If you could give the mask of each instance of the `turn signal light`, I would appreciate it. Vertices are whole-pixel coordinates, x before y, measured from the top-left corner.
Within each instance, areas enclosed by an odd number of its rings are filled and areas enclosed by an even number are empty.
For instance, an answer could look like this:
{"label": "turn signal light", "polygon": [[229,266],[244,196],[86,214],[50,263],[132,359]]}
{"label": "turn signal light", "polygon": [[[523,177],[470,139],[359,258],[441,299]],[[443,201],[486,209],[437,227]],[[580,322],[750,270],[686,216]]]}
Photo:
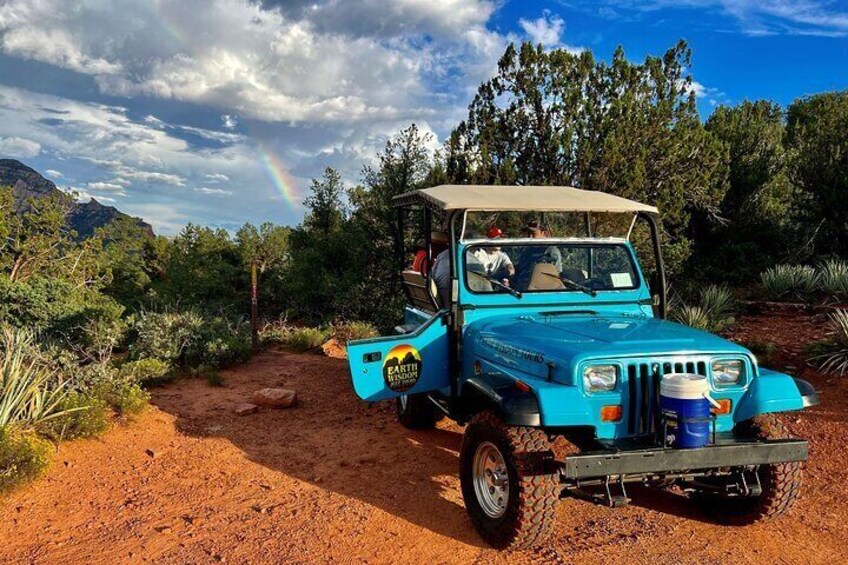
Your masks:
{"label": "turn signal light", "polygon": [[520,391],[526,393],[531,392],[531,387],[525,383],[519,380],[516,380],[514,384],[515,388]]}
{"label": "turn signal light", "polygon": [[600,413],[601,421],[609,422],[613,422],[621,420],[622,415],[622,406],[618,405],[611,405],[607,406],[603,406]]}
{"label": "turn signal light", "polygon": [[731,414],[732,402],[730,399],[717,399],[718,407],[714,407],[710,410],[715,414],[720,415]]}

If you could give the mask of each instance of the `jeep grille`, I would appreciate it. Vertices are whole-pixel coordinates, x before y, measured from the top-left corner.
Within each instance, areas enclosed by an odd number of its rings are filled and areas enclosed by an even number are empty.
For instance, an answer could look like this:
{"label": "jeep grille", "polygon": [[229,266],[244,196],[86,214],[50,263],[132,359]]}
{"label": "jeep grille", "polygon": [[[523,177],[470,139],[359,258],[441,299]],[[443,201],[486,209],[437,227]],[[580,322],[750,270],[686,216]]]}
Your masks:
{"label": "jeep grille", "polygon": [[666,374],[676,372],[683,372],[707,375],[707,359],[701,359],[683,360],[679,358],[673,359],[654,359],[626,363],[629,396],[628,403],[628,430],[631,435],[645,435],[655,433],[659,426],[659,387],[661,377]]}

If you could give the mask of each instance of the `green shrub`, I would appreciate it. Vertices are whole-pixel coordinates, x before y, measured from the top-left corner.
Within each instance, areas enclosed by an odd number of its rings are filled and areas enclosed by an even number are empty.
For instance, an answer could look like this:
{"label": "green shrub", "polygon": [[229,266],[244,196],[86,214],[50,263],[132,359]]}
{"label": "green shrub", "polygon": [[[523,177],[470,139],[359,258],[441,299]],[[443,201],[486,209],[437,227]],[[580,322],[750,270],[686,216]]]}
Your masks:
{"label": "green shrub", "polygon": [[819,288],[819,275],[814,268],[804,265],[778,265],[761,273],[761,280],[767,297],[774,300],[806,299]]}
{"label": "green shrub", "polygon": [[90,393],[71,391],[66,396],[61,404],[61,408],[67,412],[63,416],[53,419],[38,427],[38,431],[47,437],[55,440],[97,437],[109,428],[109,405],[105,400]]}
{"label": "green shrub", "polygon": [[729,288],[725,286],[709,285],[700,291],[700,300],[699,305],[709,320],[709,330],[715,332],[719,332],[724,330],[735,322],[734,314],[737,306],[736,300]]}
{"label": "green shrub", "polygon": [[71,383],[74,390],[90,396],[102,400],[120,416],[135,414],[141,411],[146,407],[149,400],[149,396],[131,374],[125,372],[109,363],[93,363],[79,368]]}
{"label": "green shrub", "polygon": [[827,327],[830,334],[827,339],[814,343],[808,350],[809,360],[819,365],[824,372],[837,374],[841,376],[848,372],[848,310],[839,309],[828,315]]}
{"label": "green shrub", "polygon": [[376,327],[370,323],[358,321],[347,321],[345,322],[335,323],[330,326],[328,330],[330,337],[336,339],[344,345],[347,341],[377,337],[379,333]]}
{"label": "green shrub", "polygon": [[735,322],[734,314],[736,307],[736,301],[731,291],[725,286],[709,285],[698,292],[698,303],[694,305],[682,306],[674,305],[671,309],[671,318],[678,322],[695,328],[713,332],[719,332],[725,330]]}
{"label": "green shrub", "polygon": [[204,378],[210,386],[216,386],[214,387],[224,386],[224,379],[216,367],[208,365],[201,365],[191,371],[194,376],[195,376]]}
{"label": "green shrub", "polygon": [[318,328],[310,328],[296,328],[291,330],[285,338],[283,342],[286,347],[298,352],[304,352],[316,349],[322,345],[328,338],[327,332]]}
{"label": "green shrub", "polygon": [[154,358],[166,361],[176,366],[189,368],[204,364],[222,368],[247,361],[252,353],[247,325],[241,320],[231,320],[223,316],[206,316],[195,310],[179,311],[170,310],[161,312],[145,311],[134,318],[132,326],[137,338],[129,351],[133,359]]}
{"label": "green shrub", "polygon": [[149,405],[150,395],[137,384],[133,383],[116,381],[102,384],[94,390],[94,394],[100,397],[112,407],[120,417],[125,417],[134,415],[140,413]]}
{"label": "green shrub", "polygon": [[181,312],[169,310],[160,312],[154,311],[141,311],[131,322],[132,328],[135,334],[135,339],[130,349],[131,356],[135,359],[154,358],[170,362],[176,365],[181,365],[187,352],[195,348],[205,322],[201,314],[193,310]]}
{"label": "green shrub", "polygon": [[848,297],[848,261],[840,260],[829,260],[819,265],[820,281],[819,279],[820,288],[826,295],[839,298]]}
{"label": "green shrub", "polygon": [[237,335],[216,335],[214,336],[209,336],[208,340],[203,345],[202,352],[195,361],[201,361],[205,364],[211,365],[218,368],[224,368],[243,363],[250,359],[252,353],[252,349],[250,341]]}
{"label": "green shrub", "polygon": [[44,363],[40,352],[34,342],[33,334],[27,330],[20,330],[5,326],[0,337],[0,415],[0,428],[15,424],[28,425],[36,425],[62,415],[67,411],[62,408],[62,403],[67,393],[65,383],[59,379],[54,371]]}
{"label": "green shrub", "polygon": [[10,282],[7,277],[0,277],[0,318],[11,326],[29,329],[38,334],[42,340],[52,340],[84,357],[96,359],[102,359],[109,355],[112,349],[122,341],[126,327],[122,319],[123,307],[111,298],[96,291],[61,280],[48,277],[37,277],[24,281]]}
{"label": "green shrub", "polygon": [[144,358],[141,359],[129,361],[120,366],[119,371],[121,378],[131,382],[135,382],[145,386],[150,386],[164,383],[173,379],[174,372],[171,364],[167,361],[155,358]]}
{"label": "green shrub", "polygon": [[709,328],[710,322],[708,315],[698,306],[684,306],[674,310],[672,317],[675,321],[688,326],[699,329],[706,330]]}
{"label": "green shrub", "polygon": [[50,442],[40,438],[33,432],[13,427],[0,427],[0,493],[5,493],[19,485],[39,477],[46,469],[50,462],[52,447]]}

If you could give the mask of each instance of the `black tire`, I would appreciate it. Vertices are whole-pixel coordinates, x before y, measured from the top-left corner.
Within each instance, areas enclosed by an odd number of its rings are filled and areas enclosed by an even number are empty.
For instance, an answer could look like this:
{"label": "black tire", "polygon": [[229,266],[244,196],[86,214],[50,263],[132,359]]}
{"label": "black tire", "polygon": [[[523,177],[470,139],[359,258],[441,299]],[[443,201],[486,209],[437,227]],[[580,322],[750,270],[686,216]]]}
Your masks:
{"label": "black tire", "polygon": [[[761,496],[754,497],[727,498],[712,493],[694,492],[695,498],[709,515],[718,522],[735,525],[744,525],[767,521],[778,517],[786,513],[798,497],[801,489],[803,474],[803,462],[788,462],[760,466],[758,472],[762,488]],[[784,425],[773,415],[763,415],[742,423],[737,428],[738,432],[748,437],[756,437],[762,439],[785,439],[791,437]]]}
{"label": "black tire", "polygon": [[[531,548],[544,542],[550,534],[555,517],[556,504],[559,499],[558,478],[554,464],[554,455],[550,441],[545,433],[535,428],[507,426],[493,412],[483,412],[473,418],[466,429],[460,453],[460,477],[463,496],[468,514],[481,537],[492,546],[498,549],[522,549]],[[480,448],[489,449],[493,445],[498,449],[506,466],[508,485],[507,500],[503,502],[502,514],[497,517],[490,516],[483,507],[475,489],[474,478],[475,455]]]}
{"label": "black tire", "polygon": [[425,394],[411,394],[396,398],[396,412],[398,420],[403,426],[409,429],[430,429],[434,427],[436,423],[442,419],[444,415]]}

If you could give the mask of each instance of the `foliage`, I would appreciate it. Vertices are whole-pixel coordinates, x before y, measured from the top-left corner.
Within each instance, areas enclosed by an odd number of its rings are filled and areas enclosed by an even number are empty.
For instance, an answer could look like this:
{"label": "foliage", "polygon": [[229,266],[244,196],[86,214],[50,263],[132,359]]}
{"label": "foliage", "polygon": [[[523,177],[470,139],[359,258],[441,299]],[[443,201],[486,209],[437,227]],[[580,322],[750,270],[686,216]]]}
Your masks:
{"label": "foliage", "polygon": [[826,339],[814,344],[809,360],[819,365],[823,371],[833,373],[841,376],[848,373],[848,310],[840,309],[829,314],[827,326],[830,335]]}
{"label": "foliage", "polygon": [[292,231],[290,239],[290,256],[282,286],[287,294],[287,303],[304,322],[318,324],[334,317],[358,318],[360,314],[369,315],[362,311],[363,304],[370,303],[367,298],[368,292],[377,292],[376,288],[368,288],[365,283],[369,254],[369,244],[361,227],[349,219],[341,198],[344,190],[339,175],[329,168],[321,181],[314,180],[311,189],[311,196],[307,198],[308,211],[302,225]]}
{"label": "foliage", "polygon": [[307,328],[295,328],[290,330],[284,338],[283,342],[285,346],[297,352],[304,352],[316,349],[329,339],[326,331],[316,328],[305,327]]}
{"label": "foliage", "polygon": [[683,41],[659,57],[647,57],[642,64],[630,62],[619,47],[610,63],[595,60],[591,52],[572,53],[565,49],[546,50],[528,43],[508,47],[499,63],[497,75],[480,85],[466,120],[455,129],[448,142],[446,172],[454,183],[546,185],[569,185],[607,192],[657,205],[663,214],[667,262],[671,274],[679,272],[692,249],[688,234],[693,213],[712,217],[726,190],[726,152],[720,143],[703,128],[698,115],[690,77],[686,73],[692,53]]}
{"label": "foliage", "polygon": [[155,358],[141,358],[143,359],[132,360],[125,363],[120,366],[119,371],[121,377],[129,382],[134,382],[144,386],[148,386],[160,384],[167,382],[173,378],[173,368],[170,362]]}
{"label": "foliage", "polygon": [[698,301],[696,305],[686,305],[672,309],[671,315],[674,320],[686,325],[712,332],[721,332],[735,323],[736,301],[730,289],[725,286],[710,285],[700,290],[698,294]]}
{"label": "foliage", "polygon": [[0,337],[0,391],[0,428],[11,425],[34,426],[61,416],[67,411],[62,409],[62,403],[67,392],[64,382],[57,381],[55,373],[39,358],[32,333],[26,330],[18,330],[8,327],[3,327]]}
{"label": "foliage", "polygon": [[818,266],[820,290],[826,295],[831,297],[840,298],[848,297],[848,261],[842,260],[832,259],[822,263]]}
{"label": "foliage", "polygon": [[785,128],[782,108],[774,102],[762,100],[754,102],[746,101],[734,107],[718,106],[705,124],[706,129],[726,146],[729,154],[728,189],[718,207],[721,221],[696,223],[694,235],[696,242],[696,262],[701,265],[705,278],[737,282],[754,279],[761,272],[785,256],[796,235],[791,213],[792,189],[786,170],[787,154],[783,141]]}
{"label": "foliage", "polygon": [[806,265],[785,265],[781,264],[767,270],[761,274],[761,280],[767,297],[773,300],[807,299],[819,288],[819,275],[814,268]]}
{"label": "foliage", "polygon": [[672,318],[676,321],[680,323],[697,329],[708,330],[710,325],[710,319],[706,312],[699,306],[684,306],[679,309],[672,311]]}
{"label": "foliage", "polygon": [[809,243],[810,253],[817,256],[836,255],[843,257],[848,256],[848,239],[845,235],[848,224],[848,208],[845,197],[848,192],[848,99],[848,90],[824,93],[798,99],[789,106],[787,113],[786,142],[790,152],[789,175],[795,188],[796,211],[802,231],[804,244]]}
{"label": "foliage", "polygon": [[379,333],[376,327],[366,322],[356,321],[344,321],[331,324],[328,329],[329,336],[337,340],[344,345],[347,341],[377,337]]}
{"label": "foliage", "polygon": [[205,315],[197,310],[183,310],[168,309],[161,311],[142,311],[133,319],[132,328],[136,337],[130,348],[130,353],[133,359],[156,359],[177,366],[192,368],[204,363],[219,368],[243,362],[250,357],[251,351],[247,326],[240,320],[232,320],[222,315],[215,316]]}
{"label": "foliage", "polygon": [[241,259],[227,232],[222,229],[213,229],[189,224],[168,244],[164,251],[161,277],[154,279],[153,288],[163,302],[191,306],[202,306],[207,309],[226,307],[236,302],[247,300],[248,274],[241,267]]}
{"label": "foliage", "polygon": [[40,438],[34,432],[13,427],[0,427],[0,494],[3,494],[24,483],[39,477],[49,465],[52,448],[50,442]]}
{"label": "foliage", "polygon": [[222,375],[215,367],[208,365],[201,365],[191,371],[193,376],[200,377],[206,380],[209,385],[215,387],[219,387],[224,386],[225,383]]}
{"label": "foliage", "polygon": [[81,392],[71,390],[60,403],[60,408],[65,412],[62,416],[44,423],[38,427],[38,432],[49,438],[56,440],[97,437],[109,428],[110,407],[106,401],[91,392]]}

